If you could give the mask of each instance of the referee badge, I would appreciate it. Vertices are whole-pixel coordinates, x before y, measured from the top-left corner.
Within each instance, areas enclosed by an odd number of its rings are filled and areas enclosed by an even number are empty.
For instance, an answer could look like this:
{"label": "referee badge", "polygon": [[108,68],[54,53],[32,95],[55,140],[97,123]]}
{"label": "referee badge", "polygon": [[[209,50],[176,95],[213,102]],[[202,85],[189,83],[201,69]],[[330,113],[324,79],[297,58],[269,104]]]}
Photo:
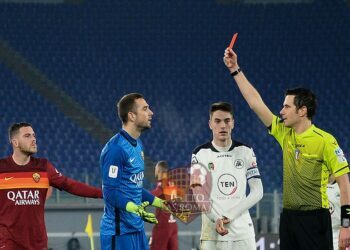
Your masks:
{"label": "referee badge", "polygon": [[41,177],[39,173],[34,173],[32,176],[34,181],[37,183],[39,182]]}

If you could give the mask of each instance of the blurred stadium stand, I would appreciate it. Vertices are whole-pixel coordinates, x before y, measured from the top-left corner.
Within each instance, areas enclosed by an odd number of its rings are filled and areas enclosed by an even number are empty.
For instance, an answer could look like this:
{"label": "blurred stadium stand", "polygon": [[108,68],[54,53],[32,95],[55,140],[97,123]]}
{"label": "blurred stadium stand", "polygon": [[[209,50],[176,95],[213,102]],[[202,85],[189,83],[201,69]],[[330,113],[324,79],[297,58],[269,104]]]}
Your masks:
{"label": "blurred stadium stand", "polygon": [[[222,62],[223,52],[234,32],[240,33],[235,47],[241,67],[260,92],[268,105],[275,113],[279,113],[283,100],[283,93],[286,88],[305,86],[314,90],[319,99],[319,110],[315,120],[316,125],[334,134],[348,156],[350,141],[347,131],[349,98],[350,62],[350,13],[348,5],[343,1],[321,0],[306,4],[222,4],[214,0],[164,2],[155,0],[147,1],[87,1],[79,5],[54,4],[0,4],[0,39],[8,44],[62,90],[98,119],[110,130],[117,131],[120,125],[115,113],[115,101],[128,92],[142,92],[155,113],[152,129],[142,136],[146,154],[154,161],[166,160],[174,167],[186,165],[195,146],[208,140],[212,136],[207,125],[209,104],[221,100],[232,102],[235,107],[235,139],[249,144],[255,149],[262,175],[265,192],[281,191],[282,185],[281,151],[260,122],[244,102]],[[47,157],[61,170],[69,176],[83,180],[84,173],[89,173],[92,184],[101,185],[98,166],[99,153],[103,145],[86,131],[66,116],[48,100],[41,96],[7,67],[0,65],[1,88],[1,136],[3,142],[0,148],[3,156],[9,152],[6,142],[6,128],[12,122],[25,120],[33,124],[38,135],[40,155]]]}

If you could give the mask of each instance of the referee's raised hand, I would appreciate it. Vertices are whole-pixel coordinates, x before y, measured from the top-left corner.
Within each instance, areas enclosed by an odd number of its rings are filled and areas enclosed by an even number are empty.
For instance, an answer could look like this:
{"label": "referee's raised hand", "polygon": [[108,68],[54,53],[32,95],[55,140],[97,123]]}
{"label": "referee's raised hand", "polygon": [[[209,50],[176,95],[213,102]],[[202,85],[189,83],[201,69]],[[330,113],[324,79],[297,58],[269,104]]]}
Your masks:
{"label": "referee's raised hand", "polygon": [[230,73],[235,72],[239,67],[238,63],[237,56],[233,51],[232,49],[228,48],[227,48],[224,53],[224,55],[223,60],[227,68],[229,69]]}

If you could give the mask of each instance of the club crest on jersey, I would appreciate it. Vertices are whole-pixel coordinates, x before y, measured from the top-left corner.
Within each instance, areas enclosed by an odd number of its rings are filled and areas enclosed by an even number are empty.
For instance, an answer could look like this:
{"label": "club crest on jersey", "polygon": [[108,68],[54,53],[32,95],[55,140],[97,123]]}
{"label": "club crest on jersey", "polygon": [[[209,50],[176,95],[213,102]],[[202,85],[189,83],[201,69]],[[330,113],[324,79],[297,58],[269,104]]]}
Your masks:
{"label": "club crest on jersey", "polygon": [[214,163],[213,162],[209,162],[208,165],[208,167],[209,171],[213,171],[215,168]]}
{"label": "club crest on jersey", "polygon": [[238,169],[240,169],[244,167],[244,161],[240,159],[236,159],[234,163],[234,166]]}
{"label": "club crest on jersey", "polygon": [[41,177],[39,173],[34,173],[32,176],[33,180],[37,183],[39,182]]}

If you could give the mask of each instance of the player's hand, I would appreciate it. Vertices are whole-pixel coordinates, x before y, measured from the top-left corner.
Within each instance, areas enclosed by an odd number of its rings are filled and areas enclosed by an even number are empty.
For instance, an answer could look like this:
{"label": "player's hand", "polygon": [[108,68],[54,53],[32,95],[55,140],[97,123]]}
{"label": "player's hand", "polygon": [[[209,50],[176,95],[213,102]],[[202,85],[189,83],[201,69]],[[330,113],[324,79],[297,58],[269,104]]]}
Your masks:
{"label": "player's hand", "polygon": [[161,199],[157,197],[155,197],[153,202],[152,205],[153,206],[159,208],[163,210],[168,210],[167,206],[166,205],[166,201]]}
{"label": "player's hand", "polygon": [[158,221],[155,215],[155,214],[148,212],[147,213],[144,209],[143,212],[140,213],[140,217],[146,222],[154,224],[158,224]]}
{"label": "player's hand", "polygon": [[140,216],[139,209],[140,206],[137,205],[133,202],[129,201],[126,205],[126,211],[137,214],[139,216]]}
{"label": "player's hand", "polygon": [[339,233],[339,239],[338,243],[340,248],[345,248],[350,246],[350,228],[347,228],[341,227]]}
{"label": "player's hand", "polygon": [[228,229],[226,229],[224,225],[230,223],[230,220],[228,218],[224,217],[219,219],[216,222],[216,232],[222,236],[226,235],[227,233],[228,235]]}
{"label": "player's hand", "polygon": [[149,223],[156,224],[158,223],[158,221],[155,215],[155,214],[148,212],[144,209],[149,205],[149,203],[148,201],[144,201],[139,207],[139,211],[138,209],[139,215],[144,221],[145,221]]}
{"label": "player's hand", "polygon": [[145,209],[149,204],[149,202],[145,201],[140,205],[136,205],[136,204],[132,202],[128,202],[126,206],[126,211],[133,213],[134,213],[139,216],[145,221],[150,223],[157,224],[158,222],[155,215],[152,213],[147,212]]}
{"label": "player's hand", "polygon": [[239,68],[237,59],[237,55],[234,53],[232,49],[228,48],[225,51],[224,55],[223,60],[227,68],[229,69],[230,73],[234,72],[235,71]]}

